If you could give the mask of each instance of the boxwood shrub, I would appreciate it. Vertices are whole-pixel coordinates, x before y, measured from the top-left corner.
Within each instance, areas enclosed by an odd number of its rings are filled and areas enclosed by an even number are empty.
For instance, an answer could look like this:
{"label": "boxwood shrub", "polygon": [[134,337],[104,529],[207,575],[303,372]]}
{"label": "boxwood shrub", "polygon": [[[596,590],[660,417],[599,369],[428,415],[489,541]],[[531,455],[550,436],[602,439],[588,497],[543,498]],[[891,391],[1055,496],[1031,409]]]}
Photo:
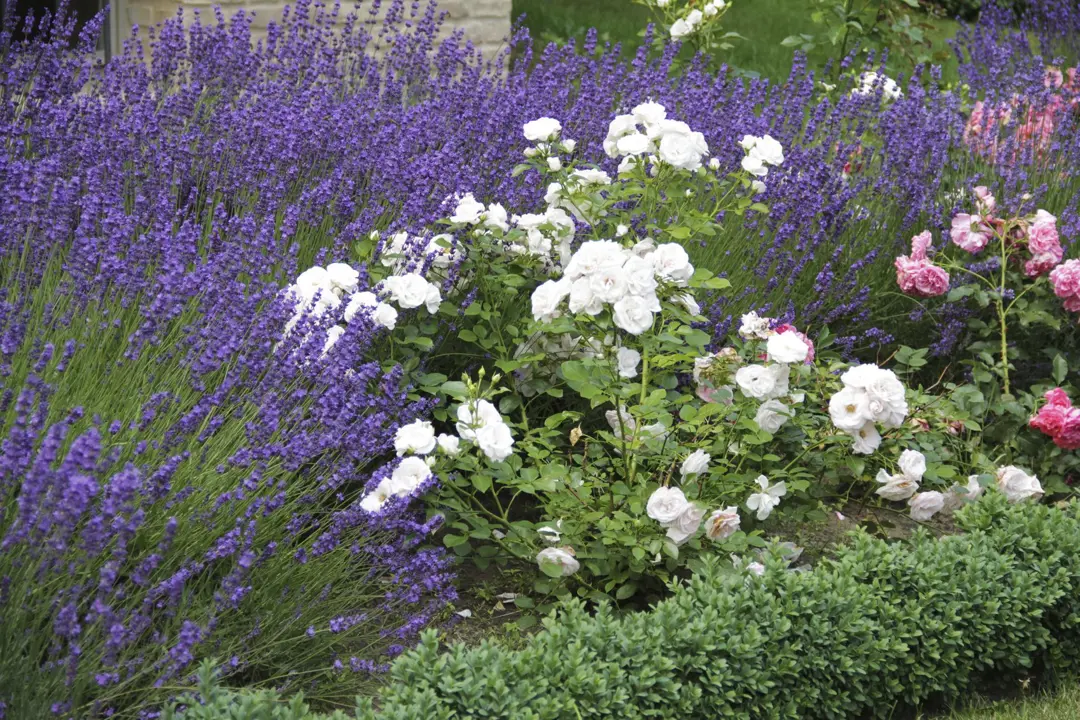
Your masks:
{"label": "boxwood shrub", "polygon": [[[909,543],[886,542],[861,533],[810,572],[792,572],[779,556],[767,558],[764,577],[734,572],[712,562],[651,611],[619,616],[606,606],[591,613],[580,603],[571,603],[521,650],[508,650],[492,642],[441,649],[432,630],[415,649],[397,659],[376,711],[371,700],[360,700],[359,719],[368,720],[495,718],[534,720],[591,718],[687,720],[705,717],[772,719],[895,717],[900,709],[958,700],[989,679],[999,684],[1047,672],[1074,670],[1080,653],[1080,514],[1076,506],[1009,505],[995,492],[957,514],[963,534],[938,538],[920,532]],[[223,714],[197,716],[199,720],[262,716]]]}

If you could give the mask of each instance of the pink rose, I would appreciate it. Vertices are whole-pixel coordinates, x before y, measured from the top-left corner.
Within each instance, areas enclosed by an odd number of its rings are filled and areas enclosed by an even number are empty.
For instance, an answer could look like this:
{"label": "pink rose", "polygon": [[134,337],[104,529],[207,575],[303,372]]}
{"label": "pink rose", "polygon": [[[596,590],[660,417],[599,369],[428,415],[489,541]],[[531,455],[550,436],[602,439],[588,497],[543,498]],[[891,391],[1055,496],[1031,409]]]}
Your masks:
{"label": "pink rose", "polygon": [[815,350],[813,342],[803,333],[797,330],[794,325],[786,324],[780,324],[775,329],[776,334],[792,333],[802,341],[808,347],[808,352],[805,363],[809,364],[813,362],[815,355]]}
{"label": "pink rose", "polygon": [[951,240],[961,248],[971,253],[978,253],[988,244],[990,237],[990,228],[983,223],[981,216],[961,213],[953,217],[950,233]]}
{"label": "pink rose", "polygon": [[1073,408],[1069,413],[1065,422],[1059,432],[1053,439],[1057,446],[1067,450],[1075,450],[1080,449],[1080,409]]}
{"label": "pink rose", "polygon": [[986,215],[992,214],[996,207],[996,199],[986,186],[978,186],[974,188],[974,194],[976,198],[976,204],[981,214]]}
{"label": "pink rose", "polygon": [[1058,447],[1070,450],[1080,449],[1080,408],[1074,408],[1066,393],[1060,388],[1054,388],[1045,394],[1047,403],[1037,411],[1036,415],[1028,421],[1031,427],[1049,436]]}
{"label": "pink rose", "polygon": [[1044,76],[1044,85],[1048,88],[1059,88],[1063,85],[1064,77],[1062,71],[1056,67],[1051,66],[1046,69]]}
{"label": "pink rose", "polygon": [[1036,277],[1049,271],[1061,261],[1064,252],[1059,240],[1059,236],[1056,226],[1056,217],[1040,208],[1028,228],[1028,248],[1032,256],[1031,260],[1026,262],[1024,268],[1025,275],[1029,277]]}
{"label": "pink rose", "polygon": [[1063,300],[1065,309],[1074,312],[1080,312],[1080,260],[1070,259],[1054,268],[1050,273],[1050,279],[1055,295]]}
{"label": "pink rose", "polygon": [[912,238],[912,256],[900,256],[896,258],[897,281],[901,291],[907,294],[923,297],[932,297],[942,295],[948,290],[950,278],[948,273],[928,260],[927,255],[932,236],[928,230]]}

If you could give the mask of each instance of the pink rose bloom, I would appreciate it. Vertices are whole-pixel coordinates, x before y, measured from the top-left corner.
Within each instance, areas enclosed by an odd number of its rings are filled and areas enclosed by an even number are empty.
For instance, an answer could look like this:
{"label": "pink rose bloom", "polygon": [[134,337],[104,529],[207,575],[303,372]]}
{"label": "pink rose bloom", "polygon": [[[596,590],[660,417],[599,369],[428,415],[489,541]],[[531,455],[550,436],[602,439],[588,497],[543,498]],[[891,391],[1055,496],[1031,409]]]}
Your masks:
{"label": "pink rose bloom", "polygon": [[1073,408],[1069,412],[1065,422],[1059,432],[1053,439],[1057,446],[1067,450],[1075,450],[1080,449],[1080,409]]}
{"label": "pink rose bloom", "polygon": [[912,238],[912,256],[900,256],[896,258],[897,281],[903,293],[923,297],[932,297],[942,295],[948,290],[950,278],[948,273],[928,260],[927,255],[932,236],[928,230]]}
{"label": "pink rose bloom", "polygon": [[960,213],[953,218],[951,226],[950,235],[953,242],[964,250],[974,254],[979,252],[988,244],[990,237],[990,229],[982,223],[982,218],[978,215],[971,215],[964,213]]}
{"label": "pink rose bloom", "polygon": [[792,333],[802,341],[808,347],[808,353],[804,364],[811,364],[815,356],[815,350],[813,342],[803,333],[797,330],[794,325],[786,324],[780,324],[775,329],[776,334]]}
{"label": "pink rose bloom", "polygon": [[1053,67],[1048,67],[1045,72],[1044,77],[1044,86],[1048,88],[1059,88],[1063,85],[1064,77],[1062,72],[1059,68]]}
{"label": "pink rose bloom", "polygon": [[1032,257],[1024,266],[1024,273],[1029,277],[1036,277],[1049,271],[1061,261],[1064,252],[1059,240],[1055,217],[1044,210],[1040,209],[1028,229],[1028,247]]}
{"label": "pink rose bloom", "polygon": [[1080,312],[1080,260],[1070,259],[1054,268],[1050,273],[1050,279],[1055,295],[1063,300],[1065,309],[1072,312]]}
{"label": "pink rose bloom", "polygon": [[1038,410],[1035,416],[1030,419],[1029,426],[1051,437],[1057,436],[1067,422],[1069,411],[1073,409],[1070,400],[1064,390],[1056,388],[1049,391],[1045,394],[1047,403]]}
{"label": "pink rose bloom", "polygon": [[974,194],[976,198],[976,204],[978,208],[983,215],[990,215],[996,209],[996,199],[986,186],[978,186],[974,188]]}

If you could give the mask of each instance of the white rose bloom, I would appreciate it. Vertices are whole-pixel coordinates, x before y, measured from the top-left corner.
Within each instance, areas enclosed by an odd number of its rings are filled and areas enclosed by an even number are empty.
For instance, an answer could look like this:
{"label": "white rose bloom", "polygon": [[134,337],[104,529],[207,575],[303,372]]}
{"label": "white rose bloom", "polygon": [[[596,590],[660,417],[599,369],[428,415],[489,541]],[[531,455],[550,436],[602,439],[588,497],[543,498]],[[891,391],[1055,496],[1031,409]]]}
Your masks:
{"label": "white rose bloom", "polygon": [[833,423],[837,428],[845,432],[854,433],[864,426],[870,420],[867,395],[862,390],[846,387],[830,397],[829,406],[829,413]]}
{"label": "white rose bloom", "polygon": [[853,451],[858,454],[871,454],[879,448],[881,441],[881,437],[874,423],[871,421],[866,423],[863,427],[851,433],[854,440]]}
{"label": "white rose bloom", "polygon": [[760,406],[754,418],[759,427],[769,433],[774,434],[785,424],[792,414],[791,409],[786,405],[777,399],[764,401]]}
{"label": "white rose bloom", "polygon": [[513,452],[514,441],[509,426],[502,422],[488,424],[475,430],[475,442],[489,459],[495,462],[501,462],[510,456]]}
{"label": "white rose bloom", "polygon": [[748,173],[755,177],[765,177],[768,173],[768,169],[761,158],[752,151],[744,157],[741,162],[741,167]]}
{"label": "white rose bloom", "polygon": [[601,269],[613,267],[623,267],[629,253],[620,244],[613,241],[602,240],[604,241],[588,241],[582,244],[574,254],[566,267],[565,276],[572,280],[592,274]]}
{"label": "white rose bloom", "polygon": [[770,318],[761,317],[755,312],[751,312],[741,316],[741,322],[738,334],[745,339],[765,339],[769,337],[770,327]]}
{"label": "white rose bloom", "polygon": [[945,498],[942,493],[935,491],[928,491],[914,494],[908,502],[912,519],[919,521],[926,521],[930,519],[944,508],[945,504]]}
{"label": "white rose bloom", "polygon": [[548,280],[537,287],[533,292],[531,299],[533,320],[540,322],[550,322],[559,316],[559,307],[563,300],[570,294],[571,284],[565,277],[557,281]]}
{"label": "white rose bloom", "polygon": [[432,474],[428,465],[421,457],[411,456],[403,459],[394,470],[390,479],[393,494],[402,497],[412,494],[423,482],[430,478]]}
{"label": "white rose bloom", "polygon": [[883,486],[876,490],[876,494],[888,500],[895,501],[901,501],[910,498],[919,488],[918,480],[901,475],[890,475],[883,469],[878,472],[875,480]]}
{"label": "white rose bloom", "polygon": [[752,561],[746,565],[745,570],[750,573],[757,576],[764,576],[766,569],[764,565],[757,561]]}
{"label": "white rose bloom", "polygon": [[741,522],[736,506],[730,506],[724,509],[716,509],[705,522],[705,533],[708,538],[714,541],[724,540],[739,530]]}
{"label": "white rose bloom", "polygon": [[641,358],[640,352],[633,349],[623,347],[618,349],[616,356],[619,376],[625,379],[632,379],[638,375],[638,368]]}
{"label": "white rose bloom", "polygon": [[401,426],[396,432],[394,442],[396,453],[400,457],[410,452],[419,455],[425,455],[433,451],[436,446],[436,439],[433,426],[430,422],[418,420],[407,425]]}
{"label": "white rose bloom", "polygon": [[768,485],[768,480],[765,475],[760,475],[755,482],[762,488],[762,492],[753,494],[747,499],[746,506],[750,511],[756,511],[756,516],[760,521],[768,518],[772,511],[780,502],[780,498],[786,494],[786,484],[782,481],[771,486]]}
{"label": "white rose bloom", "polygon": [[[403,275],[397,275],[386,278],[381,284],[383,290],[389,294],[392,301],[396,303],[403,309],[409,309],[416,308],[428,302],[430,292],[433,288],[427,280],[415,273],[410,273]],[[438,289],[434,288],[437,294]]]}
{"label": "white rose bloom", "polygon": [[457,421],[456,427],[460,438],[470,441],[474,441],[476,437],[476,430],[489,425],[503,423],[503,418],[493,404],[486,400],[476,400],[459,406],[456,413]]}
{"label": "white rose bloom", "polygon": [[559,172],[562,168],[562,163],[559,157],[549,157],[547,160],[547,165],[550,171],[555,172]]}
{"label": "white rose bloom", "polygon": [[809,348],[795,333],[787,332],[786,333],[774,334],[769,337],[766,345],[766,349],[769,359],[774,362],[791,364],[804,362],[808,356]]}
{"label": "white rose bloom", "polygon": [[408,233],[404,232],[399,232],[394,235],[389,242],[384,245],[380,258],[381,264],[385,267],[392,267],[402,260],[402,256],[404,253],[405,245],[408,240]]}
{"label": "white rose bloom", "polygon": [[371,492],[364,496],[360,503],[360,508],[369,513],[379,513],[393,495],[390,483],[384,480]]}
{"label": "white rose bloom", "polygon": [[647,135],[640,133],[635,133],[625,136],[619,139],[616,145],[618,155],[623,156],[638,156],[655,152],[655,147]]}
{"label": "white rose bloom", "polygon": [[623,175],[632,173],[637,166],[639,160],[634,156],[626,156],[621,160],[617,170],[617,175]]}
{"label": "white rose bloom", "polygon": [[694,27],[688,23],[685,19],[679,17],[672,25],[670,29],[671,38],[675,40],[679,40],[693,33]]}
{"label": "white rose bloom", "polygon": [[901,453],[898,464],[902,474],[918,482],[922,480],[927,468],[926,458],[921,452],[913,450],[906,450]]}
{"label": "white rose bloom", "polygon": [[678,121],[665,120],[659,125],[661,133],[657,154],[663,162],[675,167],[690,171],[695,171],[702,167],[702,157],[708,154],[708,146],[702,133],[693,131],[685,123]]}
{"label": "white rose bloom", "polygon": [[444,269],[448,268],[460,255],[462,251],[456,244],[452,236],[444,233],[435,236],[430,239],[424,251],[426,255],[433,256],[432,261],[432,266],[437,268]]}
{"label": "white rose bloom", "polygon": [[618,224],[616,228],[616,232],[615,233],[616,237],[622,237],[626,235],[629,231],[629,227],[624,224]]}
{"label": "white rose bloom", "polygon": [[542,567],[546,564],[553,564],[559,567],[561,572],[562,576],[566,577],[578,572],[580,568],[580,564],[572,554],[563,548],[550,547],[540,551],[536,558],[538,565]]}
{"label": "white rose bloom", "polygon": [[666,119],[666,110],[664,105],[650,101],[640,104],[633,108],[631,112],[635,121],[644,125],[649,126],[657,125]]}
{"label": "white rose bloom", "polygon": [[657,247],[648,257],[657,277],[682,287],[687,285],[694,271],[686,251],[679,243],[666,243]]}
{"label": "white rose bloom", "polygon": [[966,485],[954,484],[945,495],[945,510],[950,512],[962,506],[967,502],[971,502],[979,498],[983,494],[984,490],[980,483],[977,475],[970,475]]}
{"label": "white rose bloom", "polygon": [[652,263],[643,257],[634,254],[628,258],[622,268],[627,278],[627,290],[629,294],[643,296],[654,295],[658,285]]}
{"label": "white rose bloom", "polygon": [[343,312],[343,319],[348,323],[352,322],[361,309],[368,308],[373,308],[379,305],[378,297],[373,293],[368,291],[363,291],[352,294]]}
{"label": "white rose bloom", "polygon": [[548,117],[544,117],[528,122],[523,127],[523,132],[526,139],[535,142],[550,142],[556,139],[562,130],[561,124],[558,120]]}
{"label": "white rose bloom", "polygon": [[775,166],[782,165],[785,159],[782,144],[767,134],[758,139],[754,146],[753,151],[764,163]]}
{"label": "white rose bloom", "polygon": [[684,544],[699,530],[706,509],[690,503],[668,527],[666,536],[678,545]]}
{"label": "white rose bloom", "polygon": [[398,315],[398,311],[386,303],[378,302],[371,313],[372,320],[378,325],[391,330],[395,328]]}
{"label": "white rose bloom", "polygon": [[508,217],[508,213],[502,204],[498,203],[494,203],[489,205],[484,216],[484,225],[489,228],[494,229],[498,229],[505,233],[509,230]]}
{"label": "white rose bloom", "polygon": [[589,278],[590,289],[594,297],[602,302],[614,304],[628,294],[628,278],[626,272],[620,267],[607,267],[593,273]]}
{"label": "white rose bloom", "polygon": [[688,507],[689,503],[681,489],[672,487],[660,487],[652,493],[646,504],[646,512],[649,517],[666,527],[672,524]]}
{"label": "white rose bloom", "polygon": [[703,450],[699,449],[689,455],[682,464],[680,472],[684,482],[688,476],[701,474],[707,472],[711,458],[709,454]]}
{"label": "white rose bloom", "polygon": [[611,185],[611,179],[609,175],[602,170],[588,168],[590,169],[579,169],[572,172],[571,177],[575,178],[581,182],[579,183],[586,186],[595,185]]}
{"label": "white rose bloom", "polygon": [[753,149],[757,143],[758,137],[752,135],[746,134],[739,142],[739,144],[744,150],[749,151]]}
{"label": "white rose bloom", "polygon": [[1033,475],[1029,475],[1024,471],[1014,466],[1005,466],[997,470],[997,484],[1000,491],[1005,495],[1009,502],[1015,503],[1031,498],[1038,499],[1043,495],[1043,489],[1037,477]]}
{"label": "white rose bloom", "polygon": [[425,306],[429,313],[434,314],[438,312],[442,302],[441,292],[437,286],[429,283],[427,289],[424,301]]}
{"label": "white rose bloom", "polygon": [[359,277],[359,272],[349,265],[344,263],[331,263],[326,269],[329,280],[333,288],[342,293],[349,293],[354,292],[357,288]]}
{"label": "white rose bloom", "polygon": [[760,194],[765,192],[767,188],[766,184],[759,180],[752,180],[751,183],[751,188],[754,194]]}
{"label": "white rose bloom", "polygon": [[749,365],[739,368],[735,374],[735,381],[741,391],[748,397],[760,400],[772,399],[788,393],[789,366],[776,364],[771,366]]}
{"label": "white rose bloom", "polygon": [[637,121],[632,115],[618,115],[609,124],[608,132],[603,144],[604,151],[608,156],[613,158],[618,156],[617,148],[617,144],[620,139],[630,134],[638,132]]}
{"label": "white rose bloom", "polygon": [[327,331],[327,337],[322,352],[323,355],[327,354],[329,351],[337,342],[346,329],[338,325],[330,327]]}
{"label": "white rose bloom", "polygon": [[653,305],[648,299],[637,296],[627,296],[615,303],[613,317],[615,325],[621,329],[633,335],[640,335],[652,327],[654,319],[652,310],[650,309]]}
{"label": "white rose bloom", "polygon": [[685,307],[687,311],[694,315],[701,315],[701,307],[690,293],[683,293],[674,297],[674,300]]}
{"label": "white rose bloom", "polygon": [[571,312],[575,314],[583,312],[594,316],[603,311],[603,301],[595,295],[592,288],[591,278],[587,277],[582,277],[573,282],[570,289],[568,306]]}
{"label": "white rose bloom", "polygon": [[868,401],[869,416],[887,428],[896,428],[902,425],[907,414],[908,408],[905,396],[905,388],[892,371],[877,368],[877,372],[874,378],[864,386]]}
{"label": "white rose bloom", "polygon": [[439,434],[436,439],[439,449],[451,457],[456,456],[460,453],[460,440],[457,436],[446,434]]}
{"label": "white rose bloom", "polygon": [[[332,290],[334,286],[330,274],[326,269],[319,266],[314,266],[303,272],[298,276],[294,284],[297,288],[317,290]],[[312,292],[312,296],[316,293]]]}
{"label": "white rose bloom", "polygon": [[472,193],[467,193],[460,198],[453,214],[450,218],[450,222],[461,224],[477,224],[485,210],[484,204],[476,200]]}

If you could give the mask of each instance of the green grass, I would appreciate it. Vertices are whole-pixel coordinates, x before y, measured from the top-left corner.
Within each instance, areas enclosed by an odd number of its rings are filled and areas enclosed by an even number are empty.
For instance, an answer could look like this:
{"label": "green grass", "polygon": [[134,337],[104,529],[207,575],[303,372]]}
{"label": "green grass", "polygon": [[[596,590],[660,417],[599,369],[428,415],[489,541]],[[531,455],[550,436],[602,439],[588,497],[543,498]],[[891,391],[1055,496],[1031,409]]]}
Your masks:
{"label": "green grass", "polygon": [[1080,717],[1080,686],[1073,685],[1061,692],[1053,695],[1045,695],[1021,701],[996,703],[952,715],[948,720],[1075,720]]}
{"label": "green grass", "polygon": [[[725,17],[727,29],[737,32],[746,40],[734,40],[735,48],[721,59],[736,67],[775,79],[785,79],[791,67],[793,49],[780,45],[784,38],[801,33],[815,33],[821,30],[811,22],[809,0],[736,0]],[[571,37],[582,37],[589,28],[597,28],[601,40],[624,44],[624,52],[632,52],[640,43],[640,34],[650,21],[651,15],[647,9],[628,0],[513,0],[514,17],[526,16],[525,22],[540,46],[552,41],[561,42]],[[946,66],[946,78],[955,74],[949,68],[954,62],[945,41],[954,35],[957,27],[953,20],[933,19],[935,27],[930,33],[934,51]],[[832,54],[832,47],[818,46],[809,54],[813,67],[822,67]],[[889,63],[898,71],[910,71],[903,62]]]}

